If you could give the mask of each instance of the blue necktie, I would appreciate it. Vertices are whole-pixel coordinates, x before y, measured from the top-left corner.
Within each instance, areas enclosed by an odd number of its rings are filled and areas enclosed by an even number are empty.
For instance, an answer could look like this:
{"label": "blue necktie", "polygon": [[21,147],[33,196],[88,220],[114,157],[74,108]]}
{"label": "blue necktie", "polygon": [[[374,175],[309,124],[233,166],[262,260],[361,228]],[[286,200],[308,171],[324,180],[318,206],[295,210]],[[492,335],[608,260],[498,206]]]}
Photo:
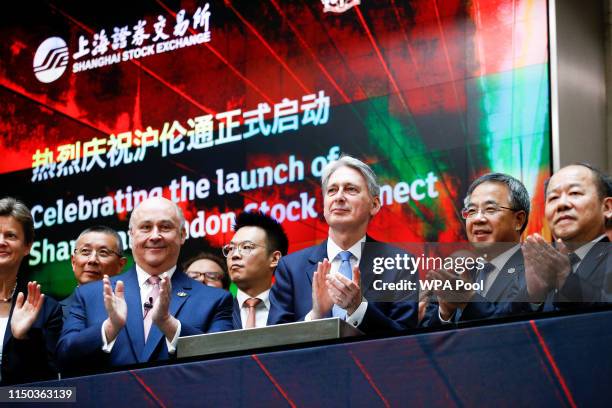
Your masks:
{"label": "blue necktie", "polygon": [[[350,251],[343,251],[338,254],[338,257],[340,257],[341,261],[338,272],[350,280],[352,280],[352,268],[350,262],[351,255],[352,255]],[[334,304],[332,310],[332,316],[341,318],[341,319],[345,320],[347,315],[345,310]]]}

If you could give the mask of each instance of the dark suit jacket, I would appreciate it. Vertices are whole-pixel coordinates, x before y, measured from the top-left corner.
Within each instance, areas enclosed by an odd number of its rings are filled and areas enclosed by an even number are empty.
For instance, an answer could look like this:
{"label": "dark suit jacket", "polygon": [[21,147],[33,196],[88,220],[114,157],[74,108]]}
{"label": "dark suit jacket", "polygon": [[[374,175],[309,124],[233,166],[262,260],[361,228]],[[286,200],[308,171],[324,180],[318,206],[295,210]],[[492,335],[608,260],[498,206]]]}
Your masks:
{"label": "dark suit jacket", "polygon": [[18,292],[28,293],[26,283],[19,284],[12,303],[8,322],[3,341],[2,361],[1,372],[2,377],[0,385],[32,382],[53,379],[57,379],[58,372],[55,360],[55,350],[62,327],[62,315],[60,305],[49,296],[45,296],[44,303],[38,316],[28,334],[28,339],[18,340],[12,336],[10,324],[12,317],[16,296]]}
{"label": "dark suit jacket", "polygon": [[[284,257],[280,261],[275,273],[275,282],[271,289],[270,296],[271,307],[268,319],[268,324],[276,324],[293,322],[303,320],[306,315],[312,308],[312,278],[318,262],[327,257],[327,240],[318,245],[310,247]],[[418,315],[417,301],[379,302],[369,302],[363,319],[358,328],[365,333],[395,332],[405,330],[416,326]],[[359,264],[364,266],[368,257],[366,245]],[[362,285],[365,276],[371,275],[362,271]]]}
{"label": "dark suit jacket", "polygon": [[551,293],[548,298],[544,310],[562,310],[579,308],[593,306],[602,301],[601,296],[605,278],[607,274],[612,273],[609,269],[610,263],[607,261],[610,256],[610,241],[605,235],[601,240],[596,243],[583,258],[576,271],[568,276],[562,288],[555,294]]}
{"label": "dark suit jacket", "polygon": [[[103,299],[103,282],[99,281],[80,286],[75,291],[75,299],[58,344],[58,357],[62,370],[72,371],[88,367],[101,368],[169,359],[166,341],[158,326],[152,325],[146,344],[144,340],[142,306],[136,270],[134,267],[123,274],[110,278],[113,288],[118,280],[123,280],[125,287],[125,295],[128,311],[126,326],[121,330],[110,353],[102,351],[103,341],[101,335],[102,324],[107,317]],[[208,287],[187,277],[181,270],[177,269],[172,276],[172,294],[169,308],[170,314],[181,322],[180,336],[186,336],[232,329],[232,299],[230,294],[224,290]]]}
{"label": "dark suit jacket", "polygon": [[232,318],[233,328],[236,330],[242,329],[242,323],[239,305],[237,300],[235,297],[233,300]]}
{"label": "dark suit jacket", "polygon": [[[524,267],[524,260],[522,252],[519,248],[508,260],[502,267],[493,284],[485,296],[476,294],[466,306],[463,310],[458,310],[453,317],[452,321],[456,323],[462,321],[499,317],[512,313],[512,309],[510,303],[525,286]],[[437,303],[433,302],[428,306],[424,319],[420,324],[425,327],[432,327],[441,325],[442,323],[439,318],[439,308]]]}
{"label": "dark suit jacket", "polygon": [[63,315],[63,320],[65,321],[68,319],[69,315],[70,307],[72,304],[75,298],[75,292],[73,291],[69,296],[59,301],[59,305],[61,306]]}

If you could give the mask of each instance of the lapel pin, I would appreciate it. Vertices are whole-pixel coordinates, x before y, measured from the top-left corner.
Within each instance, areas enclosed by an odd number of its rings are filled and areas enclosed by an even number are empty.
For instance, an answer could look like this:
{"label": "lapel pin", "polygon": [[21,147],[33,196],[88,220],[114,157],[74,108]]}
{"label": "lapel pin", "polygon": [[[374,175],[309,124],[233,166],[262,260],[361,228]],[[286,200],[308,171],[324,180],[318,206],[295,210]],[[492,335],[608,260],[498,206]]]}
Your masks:
{"label": "lapel pin", "polygon": [[187,293],[182,291],[178,292],[177,291],[177,295],[180,297],[186,297],[187,295]]}
{"label": "lapel pin", "polygon": [[510,267],[507,271],[507,273],[511,274],[515,272],[515,268],[513,266],[511,269]]}

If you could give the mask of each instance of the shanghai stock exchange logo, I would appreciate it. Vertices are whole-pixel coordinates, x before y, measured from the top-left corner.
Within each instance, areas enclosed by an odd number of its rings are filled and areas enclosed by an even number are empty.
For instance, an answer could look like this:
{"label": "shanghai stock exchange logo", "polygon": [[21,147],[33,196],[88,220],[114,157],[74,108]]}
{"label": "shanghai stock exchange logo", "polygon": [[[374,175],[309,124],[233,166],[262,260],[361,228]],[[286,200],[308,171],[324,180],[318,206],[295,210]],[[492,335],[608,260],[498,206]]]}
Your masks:
{"label": "shanghai stock exchange logo", "polygon": [[323,11],[325,12],[342,13],[346,11],[355,6],[360,5],[360,0],[321,0],[324,7]]}
{"label": "shanghai stock exchange logo", "polygon": [[69,54],[66,42],[61,37],[50,37],[41,43],[35,54],[33,62],[33,71],[38,80],[44,83],[49,83],[58,79],[64,72],[68,64]]}

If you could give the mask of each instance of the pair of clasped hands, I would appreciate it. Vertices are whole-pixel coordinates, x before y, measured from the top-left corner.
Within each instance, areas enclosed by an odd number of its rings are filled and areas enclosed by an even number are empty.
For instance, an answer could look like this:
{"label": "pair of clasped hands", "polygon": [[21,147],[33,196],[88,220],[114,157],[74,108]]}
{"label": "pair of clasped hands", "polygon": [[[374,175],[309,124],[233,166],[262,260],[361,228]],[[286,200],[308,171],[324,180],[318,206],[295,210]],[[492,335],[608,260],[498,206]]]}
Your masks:
{"label": "pair of clasped hands", "polygon": [[[536,233],[527,237],[521,246],[524,260],[525,279],[530,302],[543,302],[550,290],[562,288],[572,269],[569,257],[570,250],[561,239],[557,239],[554,246],[550,244],[540,235]],[[434,291],[437,297],[447,302],[453,303],[458,307],[463,307],[473,296],[475,292],[471,290],[447,291]],[[456,289],[455,280],[471,281],[469,274],[459,274],[449,270],[432,270],[427,272],[427,279],[450,281]]]}
{"label": "pair of clasped hands", "polygon": [[358,266],[352,267],[353,277],[351,280],[339,273],[330,274],[331,264],[326,258],[323,261],[318,263],[317,268],[313,275],[312,290],[312,319],[319,319],[328,315],[334,304],[341,308],[346,310],[348,316],[352,315],[362,302],[362,296],[360,288],[360,270]]}
{"label": "pair of clasped hands", "polygon": [[[114,292],[108,275],[104,275],[103,282],[103,288],[104,304],[109,318],[104,322],[105,328],[105,334],[109,343],[116,338],[121,329],[125,326],[127,319],[127,305],[125,299],[125,288],[122,280],[117,281]],[[153,304],[152,309],[147,313],[150,314],[152,323],[159,327],[167,338],[173,338],[178,324],[175,318],[169,314],[169,308],[172,290],[170,279],[163,274],[159,283],[159,297]]]}

